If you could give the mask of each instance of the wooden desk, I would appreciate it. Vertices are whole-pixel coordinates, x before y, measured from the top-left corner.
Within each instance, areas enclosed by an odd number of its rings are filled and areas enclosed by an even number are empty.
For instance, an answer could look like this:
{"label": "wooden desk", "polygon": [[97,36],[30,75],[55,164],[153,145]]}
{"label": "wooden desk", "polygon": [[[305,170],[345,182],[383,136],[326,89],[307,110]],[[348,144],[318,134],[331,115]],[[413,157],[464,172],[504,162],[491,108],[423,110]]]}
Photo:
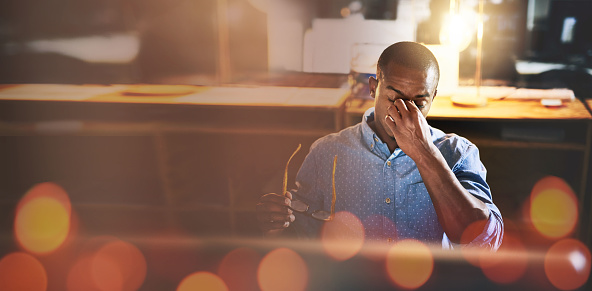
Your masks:
{"label": "wooden desk", "polygon": [[[486,107],[474,108],[454,106],[448,97],[436,97],[427,118],[430,124],[447,132],[456,133],[469,139],[479,147],[482,160],[488,170],[488,180],[494,196],[494,200],[506,218],[522,221],[522,207],[536,181],[547,175],[563,177],[578,195],[581,218],[579,236],[588,243],[592,242],[592,234],[589,229],[592,224],[591,206],[592,186],[590,182],[590,164],[592,145],[592,116],[583,103],[578,100],[567,102],[560,108],[549,108],[541,105],[538,100],[525,101],[509,100],[490,100]],[[351,125],[360,121],[364,112],[373,105],[373,100],[349,100],[345,115],[345,125]]]}
{"label": "wooden desk", "polygon": [[[300,134],[326,134],[342,128],[344,106],[348,91],[344,89],[282,87],[216,87],[192,86],[126,85],[99,86],[93,85],[61,85],[29,84],[6,86],[0,93],[0,116],[4,122],[32,123],[39,122],[73,120],[85,122],[85,129],[97,129],[101,125],[114,125],[113,130],[124,129],[132,123],[137,130],[143,125],[168,129],[216,131],[241,132],[256,129],[264,131]],[[299,118],[301,112],[308,112],[307,119]]]}
{"label": "wooden desk", "polygon": [[[299,143],[306,149],[318,138],[342,128],[344,107],[348,91],[341,89],[280,87],[211,87],[189,86],[155,87],[123,85],[105,86],[87,85],[83,86],[29,84],[0,87],[0,187],[3,194],[0,200],[0,221],[11,221],[12,206],[35,182],[54,181],[63,186],[69,193],[83,225],[92,232],[101,232],[142,235],[177,230],[195,235],[259,235],[254,216],[254,206],[261,194],[280,191],[285,162]],[[305,149],[293,161],[289,172],[292,181],[305,154]]]}
{"label": "wooden desk", "polygon": [[[474,108],[454,106],[449,97],[441,97],[437,96],[434,100],[432,107],[428,115],[428,119],[437,120],[437,119],[474,120],[522,120],[526,119],[539,120],[590,120],[592,118],[586,107],[580,101],[566,102],[563,107],[555,108],[542,106],[538,100],[519,101],[517,100],[490,100],[486,106]],[[367,109],[374,106],[374,100],[367,100],[355,99],[349,101],[346,109],[346,113],[351,120],[347,123],[358,122],[357,118],[361,116]]]}

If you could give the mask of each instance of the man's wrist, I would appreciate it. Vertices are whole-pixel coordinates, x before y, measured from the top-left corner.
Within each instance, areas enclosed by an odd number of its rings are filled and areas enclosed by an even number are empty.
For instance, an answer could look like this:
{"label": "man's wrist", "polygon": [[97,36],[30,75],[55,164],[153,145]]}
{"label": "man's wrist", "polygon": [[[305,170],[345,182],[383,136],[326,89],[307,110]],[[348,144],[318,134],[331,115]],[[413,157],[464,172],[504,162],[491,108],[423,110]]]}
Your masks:
{"label": "man's wrist", "polygon": [[428,166],[434,163],[439,161],[443,157],[441,153],[437,147],[433,143],[429,143],[426,147],[422,147],[418,148],[416,156],[412,158],[418,167],[420,167],[423,165]]}

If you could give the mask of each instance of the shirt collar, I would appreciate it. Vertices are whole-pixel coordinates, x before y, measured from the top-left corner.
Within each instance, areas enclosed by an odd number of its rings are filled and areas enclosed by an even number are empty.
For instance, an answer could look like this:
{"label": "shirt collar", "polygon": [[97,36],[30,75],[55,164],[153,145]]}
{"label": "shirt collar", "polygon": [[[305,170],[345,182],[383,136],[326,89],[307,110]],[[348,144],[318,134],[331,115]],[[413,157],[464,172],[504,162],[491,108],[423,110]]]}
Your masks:
{"label": "shirt collar", "polygon": [[[368,122],[374,120],[374,107],[370,108],[364,113],[362,121],[362,140],[365,146],[372,152],[382,157],[386,160],[391,154],[386,143],[383,142],[369,125]],[[395,154],[397,151],[395,149]]]}

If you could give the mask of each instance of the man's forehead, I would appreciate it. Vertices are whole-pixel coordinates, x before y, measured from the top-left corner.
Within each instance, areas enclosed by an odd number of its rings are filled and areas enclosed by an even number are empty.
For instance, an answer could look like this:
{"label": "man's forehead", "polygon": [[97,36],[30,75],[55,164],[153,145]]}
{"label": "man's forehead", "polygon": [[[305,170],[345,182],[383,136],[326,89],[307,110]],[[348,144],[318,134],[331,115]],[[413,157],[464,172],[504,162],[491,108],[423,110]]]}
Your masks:
{"label": "man's forehead", "polygon": [[393,63],[389,65],[383,73],[381,77],[382,81],[386,84],[391,83],[397,83],[401,81],[412,83],[424,84],[431,88],[437,85],[438,73],[436,68],[432,66],[424,69],[418,68],[414,68]]}

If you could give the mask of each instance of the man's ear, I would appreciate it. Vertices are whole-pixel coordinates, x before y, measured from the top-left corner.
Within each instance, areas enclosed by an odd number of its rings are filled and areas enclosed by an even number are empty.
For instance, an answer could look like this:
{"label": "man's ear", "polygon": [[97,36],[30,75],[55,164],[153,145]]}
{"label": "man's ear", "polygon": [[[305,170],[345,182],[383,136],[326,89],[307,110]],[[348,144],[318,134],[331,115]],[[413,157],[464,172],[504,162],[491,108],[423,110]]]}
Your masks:
{"label": "man's ear", "polygon": [[372,98],[375,98],[376,90],[378,84],[378,80],[375,77],[371,76],[369,78],[369,86],[370,94]]}

